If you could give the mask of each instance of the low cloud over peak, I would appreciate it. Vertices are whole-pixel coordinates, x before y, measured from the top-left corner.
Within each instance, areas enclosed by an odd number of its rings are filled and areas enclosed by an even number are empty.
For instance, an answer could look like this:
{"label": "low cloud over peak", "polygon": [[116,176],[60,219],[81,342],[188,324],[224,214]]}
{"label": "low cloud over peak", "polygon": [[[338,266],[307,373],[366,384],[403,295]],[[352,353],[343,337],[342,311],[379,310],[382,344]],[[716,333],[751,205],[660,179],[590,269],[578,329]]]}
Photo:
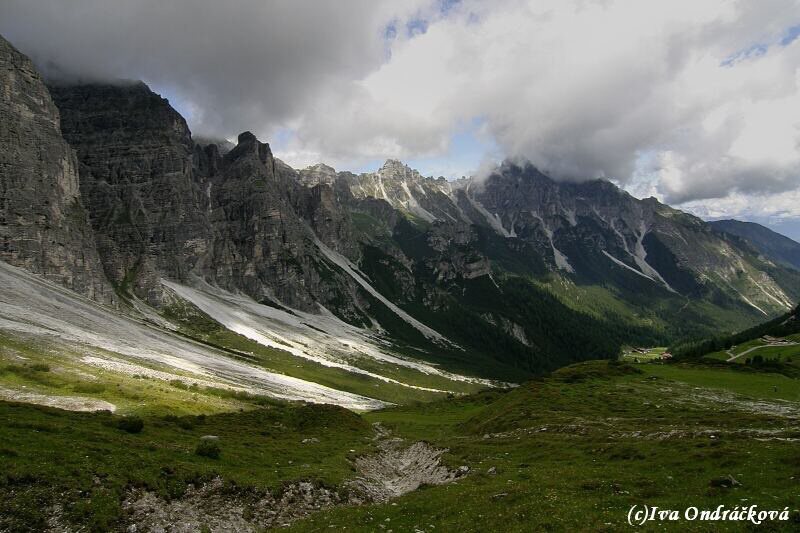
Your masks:
{"label": "low cloud over peak", "polygon": [[[737,1],[717,0],[674,1],[499,0],[495,2],[421,0],[411,3],[362,1],[334,2],[162,2],[7,0],[0,5],[0,30],[18,47],[54,73],[100,78],[143,78],[186,110],[193,131],[228,138],[247,128],[272,141],[278,155],[298,167],[323,160],[340,169],[390,157],[417,161],[451,156],[460,161],[480,161],[452,151],[461,146],[488,147],[504,156],[523,157],[554,177],[570,179],[609,178],[634,191],[691,206],[712,198],[783,195],[800,188],[800,22],[790,18],[800,12],[798,0]],[[484,142],[453,143],[465,129]],[[477,168],[452,169],[457,176]]]}

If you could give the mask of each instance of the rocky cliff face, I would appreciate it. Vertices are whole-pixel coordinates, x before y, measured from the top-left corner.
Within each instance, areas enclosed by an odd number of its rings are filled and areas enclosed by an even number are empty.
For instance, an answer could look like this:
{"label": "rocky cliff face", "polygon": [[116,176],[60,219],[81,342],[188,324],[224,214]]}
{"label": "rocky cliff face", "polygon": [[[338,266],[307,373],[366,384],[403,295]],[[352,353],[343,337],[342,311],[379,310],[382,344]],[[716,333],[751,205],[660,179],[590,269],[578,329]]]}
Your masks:
{"label": "rocky cliff face", "polygon": [[[650,293],[700,300],[712,300],[724,306],[743,307],[751,313],[763,315],[784,311],[798,295],[793,275],[758,257],[751,248],[721,236],[703,221],[659,203],[654,198],[638,200],[605,180],[579,183],[555,182],[530,165],[503,164],[485,180],[466,179],[453,182],[425,177],[397,161],[390,160],[376,172],[357,175],[344,172],[335,175],[332,169],[320,164],[300,172],[300,182],[306,185],[331,183],[350,192],[349,211],[366,215],[370,223],[360,237],[397,259],[395,275],[400,277],[399,265],[411,265],[410,258],[397,247],[385,244],[385,236],[396,234],[397,218],[386,217],[385,210],[392,210],[422,230],[428,251],[418,264],[441,282],[487,276],[503,264],[496,245],[486,250],[487,240],[474,228],[483,228],[502,240],[509,253],[527,257],[520,273],[540,275],[541,266],[579,284],[618,286],[631,298],[643,289]],[[408,273],[425,278],[425,272]]]}
{"label": "rocky cliff face", "polygon": [[28,59],[0,36],[0,259],[44,276],[89,297],[108,302],[113,299],[113,292],[104,279],[103,272],[94,244],[93,232],[81,199],[76,157],[61,135],[59,113],[38,73]]}
{"label": "rocky cliff face", "polygon": [[227,290],[244,292],[258,301],[275,301],[304,310],[317,311],[320,303],[348,317],[358,314],[357,288],[344,276],[325,266],[317,241],[356,258],[357,243],[350,236],[342,207],[330,185],[307,188],[299,185],[296,171],[275,160],[269,147],[247,131],[239,136],[237,146],[222,152],[217,144],[196,145],[183,118],[164,100],[142,83],[123,83],[112,85],[51,86],[51,91],[62,110],[64,135],[76,150],[81,164],[81,187],[96,234],[98,248],[108,277],[123,294],[130,292],[158,308],[165,298],[161,277],[184,282],[196,275]]}
{"label": "rocky cliff face", "polygon": [[552,266],[563,272],[595,282],[607,280],[610,269],[621,268],[646,279],[670,292],[692,298],[727,299],[740,302],[763,315],[788,309],[798,294],[790,285],[782,287],[772,274],[774,265],[764,262],[753,254],[751,249],[721,237],[710,225],[697,218],[664,205],[653,198],[638,200],[608,182],[559,183],[549,179],[531,166],[504,164],[484,182],[471,184],[464,190],[470,204],[480,204],[485,223],[507,237],[520,238],[536,244]]}
{"label": "rocky cliff face", "polygon": [[[348,235],[338,235],[334,217],[341,216],[330,187],[321,185],[307,190],[298,184],[295,174],[275,161],[268,144],[258,141],[252,133],[246,132],[239,136],[237,146],[216,162],[210,162],[209,166],[218,169],[209,176],[210,219],[213,230],[212,251],[203,269],[204,277],[231,291],[241,290],[259,301],[274,301],[303,310],[318,311],[318,303],[351,318],[358,313],[358,299],[356,287],[347,277],[327,263],[320,250],[319,242],[332,245],[341,240],[349,242]],[[316,234],[310,226],[317,228]]]}
{"label": "rocky cliff face", "polygon": [[384,200],[394,208],[411,217],[430,223],[436,220],[449,221],[458,221],[460,213],[454,204],[452,198],[454,187],[442,177],[437,179],[425,178],[417,171],[396,160],[387,160],[383,166],[376,172],[357,175],[342,172],[342,177],[347,183],[355,198],[374,198]]}
{"label": "rocky cliff face", "polygon": [[97,245],[107,276],[123,294],[130,292],[154,305],[159,305],[163,298],[160,276],[184,281],[209,250],[210,227],[208,217],[209,202],[205,178],[197,169],[200,151],[196,150],[185,121],[170,105],[141,82],[121,82],[115,85],[50,86],[50,92],[61,111],[63,135],[76,151],[80,162],[81,191],[96,235]]}

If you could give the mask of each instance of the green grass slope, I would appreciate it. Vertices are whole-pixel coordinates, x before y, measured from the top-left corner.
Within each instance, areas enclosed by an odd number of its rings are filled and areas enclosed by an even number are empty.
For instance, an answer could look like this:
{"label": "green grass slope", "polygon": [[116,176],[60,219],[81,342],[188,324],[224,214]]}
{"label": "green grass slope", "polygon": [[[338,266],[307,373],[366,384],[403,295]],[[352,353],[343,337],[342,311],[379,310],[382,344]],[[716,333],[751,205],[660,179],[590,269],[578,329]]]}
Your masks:
{"label": "green grass slope", "polygon": [[[121,417],[101,412],[87,415],[0,401],[0,530],[40,530],[54,504],[62,505],[64,520],[85,531],[110,531],[124,526],[121,498],[130,487],[144,487],[164,497],[180,499],[191,483],[220,476],[232,487],[275,490],[289,482],[305,480],[335,488],[352,476],[352,458],[375,451],[371,423],[378,423],[408,444],[422,440],[448,450],[442,458],[449,467],[469,466],[471,473],[450,484],[424,487],[387,503],[329,508],[292,524],[289,531],[382,531],[621,531],[630,529],[625,520],[631,505],[653,505],[665,509],[704,508],[756,504],[762,509],[796,509],[800,487],[800,461],[796,442],[800,435],[800,382],[795,378],[738,365],[694,364],[628,364],[594,361],[570,366],[509,391],[492,391],[415,406],[403,406],[357,415],[335,407],[241,402],[243,411],[204,416],[174,417],[165,412],[145,414],[140,434],[120,430]],[[647,530],[690,531],[743,530],[743,523],[679,523],[650,523]],[[218,435],[221,454],[216,460],[193,453],[203,435]],[[766,529],[792,531],[797,522],[769,523]]]}
{"label": "green grass slope", "polygon": [[[800,462],[793,439],[800,437],[798,387],[798,381],[776,374],[759,374],[756,382],[750,373],[712,367],[688,367],[673,365],[641,365],[634,367],[604,362],[589,362],[562,369],[547,379],[534,381],[508,393],[489,393],[433,404],[423,409],[404,407],[370,413],[365,418],[379,422],[410,439],[426,439],[449,450],[447,460],[453,465],[468,464],[474,473],[454,484],[427,488],[407,495],[390,504],[330,510],[297,523],[290,531],[321,531],[333,526],[351,531],[376,531],[379,526],[396,531],[628,531],[626,516],[631,506],[646,504],[668,509],[732,507],[753,503],[764,509],[795,509],[800,488]],[[748,528],[738,523],[649,523],[646,530],[691,531],[736,531]],[[768,530],[795,530],[800,515],[796,510],[791,522],[769,523]],[[740,485],[724,488],[726,476],[732,476]]]}

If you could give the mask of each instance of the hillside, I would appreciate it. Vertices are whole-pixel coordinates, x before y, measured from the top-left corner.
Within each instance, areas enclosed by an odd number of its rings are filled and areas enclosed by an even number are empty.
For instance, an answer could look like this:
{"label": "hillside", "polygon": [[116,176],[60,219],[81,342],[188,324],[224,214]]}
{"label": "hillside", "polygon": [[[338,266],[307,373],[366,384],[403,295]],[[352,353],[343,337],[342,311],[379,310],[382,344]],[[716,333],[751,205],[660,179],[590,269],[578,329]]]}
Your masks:
{"label": "hillside", "polygon": [[796,269],[800,269],[800,244],[793,240],[756,223],[733,220],[719,220],[710,222],[711,226],[724,233],[742,238],[767,258],[777,263],[791,266]]}
{"label": "hillside", "polygon": [[677,357],[688,360],[701,358],[735,364],[745,364],[760,368],[767,368],[793,376],[800,376],[800,306],[792,311],[775,319],[732,335],[714,337],[696,342],[682,343],[674,347],[673,351]]}
{"label": "hillside", "polygon": [[[418,406],[401,407],[357,415],[339,408],[242,403],[246,411],[204,416],[173,416],[167,410],[143,415],[139,432],[126,432],[125,418],[107,413],[75,413],[0,401],[0,465],[4,474],[0,481],[0,530],[36,530],[80,524],[87,531],[125,530],[133,523],[145,530],[168,526],[193,530],[232,527],[239,531],[255,531],[262,527],[292,524],[291,531],[348,530],[441,531],[626,530],[629,507],[646,503],[664,509],[733,507],[754,503],[763,510],[787,509],[787,520],[771,522],[774,530],[792,530],[800,516],[796,510],[797,468],[795,443],[800,417],[800,389],[795,380],[779,374],[696,365],[620,364],[589,362],[567,368],[508,392],[490,392]],[[661,523],[669,530],[742,530],[741,522],[704,523],[680,521]],[[220,454],[200,455],[202,442],[213,442]]]}

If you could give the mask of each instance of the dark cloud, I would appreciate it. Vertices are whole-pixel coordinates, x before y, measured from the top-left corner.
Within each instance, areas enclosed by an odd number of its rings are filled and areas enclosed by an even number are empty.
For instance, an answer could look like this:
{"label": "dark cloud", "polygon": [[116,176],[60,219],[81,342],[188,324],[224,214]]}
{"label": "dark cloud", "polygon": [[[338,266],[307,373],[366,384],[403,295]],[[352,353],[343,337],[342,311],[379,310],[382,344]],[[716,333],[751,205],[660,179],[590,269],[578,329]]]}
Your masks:
{"label": "dark cloud", "polygon": [[395,8],[391,2],[367,0],[272,1],[150,0],[3,0],[0,4],[0,31],[51,77],[92,80],[141,79],[166,92],[178,95],[192,110],[194,128],[210,134],[232,135],[246,128],[265,133],[269,128],[295,118],[326,85],[363,77],[386,58],[382,29],[391,20],[412,8]]}

